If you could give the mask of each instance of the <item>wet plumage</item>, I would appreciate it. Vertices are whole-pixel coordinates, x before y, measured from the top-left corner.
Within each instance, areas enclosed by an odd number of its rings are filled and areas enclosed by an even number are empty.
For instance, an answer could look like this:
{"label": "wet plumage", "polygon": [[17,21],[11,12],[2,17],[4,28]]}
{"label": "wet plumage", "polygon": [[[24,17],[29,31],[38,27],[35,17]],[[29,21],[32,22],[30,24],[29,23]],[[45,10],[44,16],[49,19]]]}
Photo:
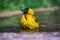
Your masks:
{"label": "wet plumage", "polygon": [[35,15],[34,14],[33,10],[30,8],[24,8],[26,9],[22,10],[24,14],[23,14],[21,18],[20,23],[22,26],[22,27],[32,29],[39,28],[39,23]]}

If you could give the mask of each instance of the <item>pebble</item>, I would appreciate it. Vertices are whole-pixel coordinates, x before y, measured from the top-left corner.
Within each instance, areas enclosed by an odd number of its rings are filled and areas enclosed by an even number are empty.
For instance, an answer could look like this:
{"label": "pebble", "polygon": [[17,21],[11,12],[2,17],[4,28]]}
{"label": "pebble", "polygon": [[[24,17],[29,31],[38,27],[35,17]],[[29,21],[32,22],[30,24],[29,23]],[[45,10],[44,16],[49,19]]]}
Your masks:
{"label": "pebble", "polygon": [[[57,36],[55,37],[54,35],[58,35],[59,34],[60,35],[60,33],[59,32],[51,32],[51,33],[48,33],[48,32],[41,32],[41,33],[37,32],[36,33],[26,33],[26,32],[22,32],[22,33],[0,33],[2,36],[0,36],[0,40],[60,40],[60,36]],[[47,33],[48,33],[48,34]]]}

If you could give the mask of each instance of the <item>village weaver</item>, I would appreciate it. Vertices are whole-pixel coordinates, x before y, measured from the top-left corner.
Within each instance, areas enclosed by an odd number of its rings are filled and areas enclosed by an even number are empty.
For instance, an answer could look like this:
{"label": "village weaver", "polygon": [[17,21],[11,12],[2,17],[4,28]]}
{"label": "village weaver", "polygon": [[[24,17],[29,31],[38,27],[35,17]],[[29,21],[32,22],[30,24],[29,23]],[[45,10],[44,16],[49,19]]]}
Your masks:
{"label": "village weaver", "polygon": [[24,12],[23,13],[22,18],[21,16],[20,24],[21,24],[23,28],[27,28],[32,29],[39,28],[39,23],[35,15],[34,14],[33,10],[30,8],[26,8],[20,11]]}

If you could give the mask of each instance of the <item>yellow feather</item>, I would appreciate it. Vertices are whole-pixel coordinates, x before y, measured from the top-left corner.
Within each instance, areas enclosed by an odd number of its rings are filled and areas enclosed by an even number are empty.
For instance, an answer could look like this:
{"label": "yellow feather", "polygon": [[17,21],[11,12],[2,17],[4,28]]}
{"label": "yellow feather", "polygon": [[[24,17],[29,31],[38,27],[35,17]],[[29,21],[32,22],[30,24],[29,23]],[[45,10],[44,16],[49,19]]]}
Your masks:
{"label": "yellow feather", "polygon": [[39,22],[36,22],[37,19],[36,18],[34,15],[34,14],[33,10],[29,8],[28,12],[26,14],[22,15],[22,17],[20,21],[20,24],[24,27],[29,27],[27,28],[31,29],[39,28]]}

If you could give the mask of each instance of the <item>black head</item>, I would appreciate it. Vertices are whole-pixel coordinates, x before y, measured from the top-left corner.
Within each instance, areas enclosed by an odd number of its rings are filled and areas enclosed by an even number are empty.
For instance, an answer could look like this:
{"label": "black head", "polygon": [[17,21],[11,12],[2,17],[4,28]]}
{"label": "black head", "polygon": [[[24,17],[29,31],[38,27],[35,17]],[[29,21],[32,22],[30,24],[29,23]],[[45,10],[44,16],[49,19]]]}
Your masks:
{"label": "black head", "polygon": [[24,14],[28,13],[29,8],[26,8],[20,11],[23,11]]}

